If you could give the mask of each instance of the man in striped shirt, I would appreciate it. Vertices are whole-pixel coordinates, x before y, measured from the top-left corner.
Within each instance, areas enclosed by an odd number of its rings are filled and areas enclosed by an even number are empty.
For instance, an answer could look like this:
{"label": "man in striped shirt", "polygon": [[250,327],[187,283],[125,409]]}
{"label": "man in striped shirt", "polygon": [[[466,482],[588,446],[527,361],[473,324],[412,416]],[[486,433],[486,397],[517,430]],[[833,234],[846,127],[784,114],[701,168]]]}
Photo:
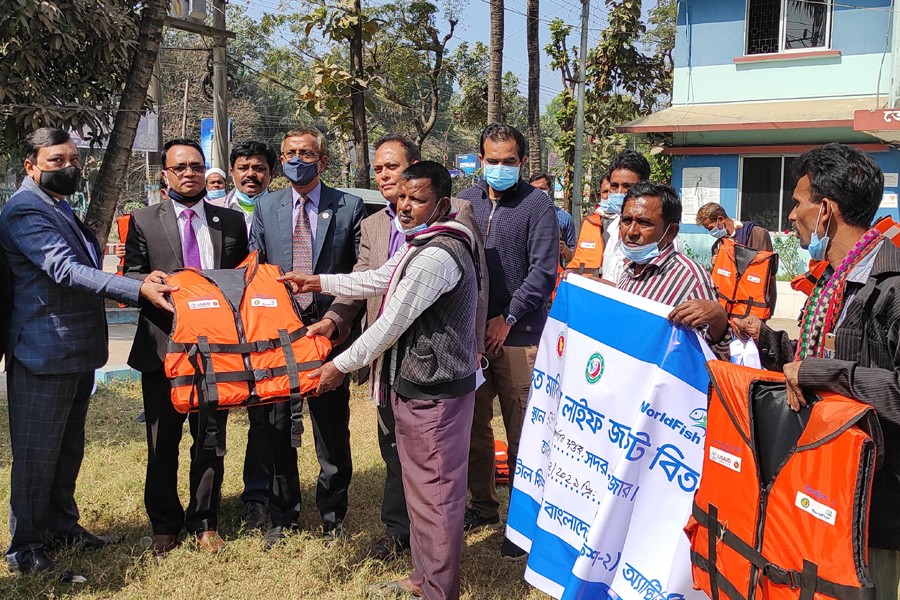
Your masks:
{"label": "man in striped shirt", "polygon": [[[702,301],[689,304],[703,308],[712,302],[718,308],[716,291],[706,270],[689,258],[675,249],[674,241],[678,233],[682,212],[682,205],[676,191],[667,185],[646,182],[632,185],[624,200],[619,228],[622,251],[626,257],[625,266],[615,287],[661,303],[677,307],[688,301]],[[715,319],[708,323],[703,335],[717,352],[727,351],[727,320]],[[691,321],[682,317],[684,325],[693,326]]]}

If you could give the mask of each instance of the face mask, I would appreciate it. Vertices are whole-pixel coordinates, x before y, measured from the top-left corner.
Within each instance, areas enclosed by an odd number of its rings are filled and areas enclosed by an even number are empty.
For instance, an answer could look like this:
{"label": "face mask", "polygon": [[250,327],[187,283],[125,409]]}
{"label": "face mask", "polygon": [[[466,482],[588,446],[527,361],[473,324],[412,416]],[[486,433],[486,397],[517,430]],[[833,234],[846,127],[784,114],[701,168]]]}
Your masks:
{"label": "face mask", "polygon": [[484,169],[484,178],[492,189],[501,192],[508,190],[516,184],[519,180],[520,166],[492,165],[486,165]]}
{"label": "face mask", "polygon": [[601,209],[610,214],[621,214],[625,197],[625,193],[609,193],[607,201],[601,201]]}
{"label": "face mask", "polygon": [[[728,234],[726,227],[717,227],[713,229],[707,231],[713,238],[718,239],[725,238]],[[718,221],[717,224],[718,226]]]}
{"label": "face mask", "polygon": [[76,192],[80,181],[80,169],[74,165],[70,165],[61,169],[50,171],[41,170],[39,182],[40,186],[47,190],[64,196],[68,196]]}
{"label": "face mask", "polygon": [[259,198],[260,198],[268,193],[268,190],[265,190],[257,195],[253,197],[249,197],[244,193],[239,190],[235,189],[235,194],[234,196],[237,200],[239,204],[243,207],[252,209],[256,204]]}
{"label": "face mask", "polygon": [[303,161],[298,157],[296,157],[283,164],[283,173],[288,180],[297,185],[303,186],[313,181],[318,175],[318,162],[307,163]]}
{"label": "face mask", "polygon": [[820,238],[817,232],[818,227],[822,212],[823,205],[822,205],[818,214],[815,228],[811,236],[811,240],[807,249],[812,260],[825,260],[828,245],[830,238],[827,234],[827,227],[824,235]]}
{"label": "face mask", "polygon": [[190,206],[202,200],[206,197],[207,193],[206,189],[204,188],[197,194],[193,196],[185,196],[179,193],[172,188],[168,188],[167,193],[168,198],[183,205]]}
{"label": "face mask", "polygon": [[[623,253],[628,259],[635,263],[643,265],[648,263],[660,254],[661,249],[659,242],[648,244],[641,246],[630,246],[622,241],[620,245]],[[665,238],[669,229],[668,225],[661,239]]]}
{"label": "face mask", "polygon": [[399,212],[394,218],[394,224],[395,228],[399,233],[407,236],[407,237],[416,235],[427,229],[429,225],[428,221],[433,217],[439,206],[438,204],[426,221],[409,229],[404,229],[399,217]]}
{"label": "face mask", "polygon": [[207,197],[211,199],[219,199],[225,197],[228,191],[224,189],[217,190],[208,190]]}

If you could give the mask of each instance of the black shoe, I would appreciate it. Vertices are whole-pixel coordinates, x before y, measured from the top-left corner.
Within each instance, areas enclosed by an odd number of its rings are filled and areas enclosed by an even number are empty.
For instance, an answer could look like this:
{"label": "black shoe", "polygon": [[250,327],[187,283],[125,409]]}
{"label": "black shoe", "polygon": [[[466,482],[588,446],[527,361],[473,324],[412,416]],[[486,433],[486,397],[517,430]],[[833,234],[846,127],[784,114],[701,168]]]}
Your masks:
{"label": "black shoe", "polygon": [[80,528],[74,532],[55,537],[48,543],[48,547],[55,550],[59,548],[81,546],[84,550],[93,551],[98,550],[110,545],[121,543],[124,539],[124,535],[106,535],[104,536],[96,535],[82,528]]}
{"label": "black shoe", "polygon": [[465,532],[471,532],[486,528],[495,529],[501,526],[499,515],[489,518],[482,517],[469,507],[465,508],[464,524],[463,528]]}
{"label": "black shoe", "polygon": [[332,524],[325,523],[323,526],[323,536],[326,540],[326,546],[331,546],[346,540],[343,528],[342,523]]}
{"label": "black shoe", "polygon": [[500,548],[500,554],[502,559],[513,561],[518,561],[522,560],[527,556],[527,552],[505,537],[504,538]]}
{"label": "black shoe", "polygon": [[264,550],[267,551],[272,549],[277,544],[286,537],[287,528],[283,526],[274,526],[267,530],[264,535]]}
{"label": "black shoe", "polygon": [[53,562],[42,548],[31,550],[25,550],[6,556],[7,564],[10,571],[15,573],[41,575],[55,578],[64,583],[86,583],[86,578],[69,571],[59,572]]}
{"label": "black shoe", "polygon": [[268,515],[264,503],[253,501],[247,501],[244,506],[244,510],[243,519],[246,529],[250,530],[257,529],[261,530],[266,528],[268,520]]}
{"label": "black shoe", "polygon": [[144,411],[142,411],[137,415],[136,420],[136,422],[141,423],[146,423],[146,415]]}
{"label": "black shoe", "polygon": [[410,548],[409,539],[406,539],[386,533],[371,546],[365,558],[387,562],[395,560],[403,553]]}

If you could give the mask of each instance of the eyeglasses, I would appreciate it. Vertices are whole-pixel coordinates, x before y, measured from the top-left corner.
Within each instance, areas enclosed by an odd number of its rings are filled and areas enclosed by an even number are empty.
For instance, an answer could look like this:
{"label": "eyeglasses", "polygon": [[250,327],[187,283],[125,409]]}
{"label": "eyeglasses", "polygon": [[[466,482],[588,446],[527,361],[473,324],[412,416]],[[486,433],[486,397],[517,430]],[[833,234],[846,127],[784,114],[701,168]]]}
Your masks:
{"label": "eyeglasses", "polygon": [[206,167],[202,164],[192,164],[186,165],[181,164],[170,167],[166,167],[164,170],[171,172],[178,176],[185,174],[189,170],[193,173],[202,174],[206,172]]}
{"label": "eyeglasses", "polygon": [[282,156],[288,160],[291,160],[297,157],[306,162],[314,162],[318,161],[321,155],[318,154],[311,151],[303,151],[297,152],[292,150],[287,152],[282,153]]}

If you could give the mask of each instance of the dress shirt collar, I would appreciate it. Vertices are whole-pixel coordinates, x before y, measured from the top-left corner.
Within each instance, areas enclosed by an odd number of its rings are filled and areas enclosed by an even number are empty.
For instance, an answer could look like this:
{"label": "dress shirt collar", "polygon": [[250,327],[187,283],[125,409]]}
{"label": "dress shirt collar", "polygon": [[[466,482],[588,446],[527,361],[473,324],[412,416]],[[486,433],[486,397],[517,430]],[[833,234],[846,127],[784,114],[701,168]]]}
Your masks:
{"label": "dress shirt collar", "polygon": [[172,200],[176,215],[176,219],[180,218],[183,212],[189,208],[194,211],[195,216],[199,218],[201,223],[206,223],[205,214],[205,201],[201,200],[191,207],[186,206],[176,201]]}
{"label": "dress shirt collar", "polygon": [[[309,204],[318,209],[321,196],[321,181],[305,196],[307,196]],[[293,202],[296,207],[300,200],[300,193],[292,186],[291,186]]]}

